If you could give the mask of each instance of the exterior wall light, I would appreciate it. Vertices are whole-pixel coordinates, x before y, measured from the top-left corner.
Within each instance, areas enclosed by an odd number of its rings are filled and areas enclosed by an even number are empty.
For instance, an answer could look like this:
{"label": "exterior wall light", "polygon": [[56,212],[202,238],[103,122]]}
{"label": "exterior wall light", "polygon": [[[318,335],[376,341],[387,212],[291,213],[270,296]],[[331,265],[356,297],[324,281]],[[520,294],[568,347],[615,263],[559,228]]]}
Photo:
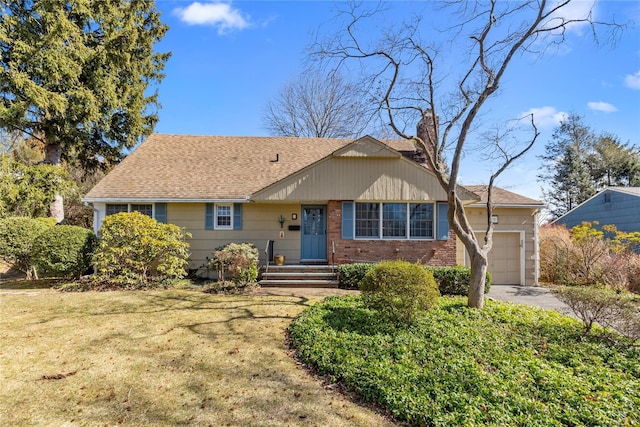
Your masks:
{"label": "exterior wall light", "polygon": [[278,217],[278,220],[281,226],[282,229],[283,227],[283,225],[285,221],[285,219],[283,215],[280,215],[279,219]]}

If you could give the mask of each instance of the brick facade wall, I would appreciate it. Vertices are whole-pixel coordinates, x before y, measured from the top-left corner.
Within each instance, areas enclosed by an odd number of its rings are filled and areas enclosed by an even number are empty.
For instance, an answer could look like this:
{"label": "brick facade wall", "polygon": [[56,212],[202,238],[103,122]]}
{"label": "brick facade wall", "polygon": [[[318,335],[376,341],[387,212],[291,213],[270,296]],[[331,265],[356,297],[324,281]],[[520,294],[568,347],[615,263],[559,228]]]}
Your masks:
{"label": "brick facade wall", "polygon": [[329,201],[327,208],[327,230],[328,254],[332,254],[332,241],[335,245],[335,260],[336,264],[363,262],[375,262],[383,260],[392,260],[399,259],[436,266],[451,266],[456,264],[456,236],[450,229],[449,240],[444,241],[434,240],[345,240],[341,238],[341,228],[342,220],[341,201]]}

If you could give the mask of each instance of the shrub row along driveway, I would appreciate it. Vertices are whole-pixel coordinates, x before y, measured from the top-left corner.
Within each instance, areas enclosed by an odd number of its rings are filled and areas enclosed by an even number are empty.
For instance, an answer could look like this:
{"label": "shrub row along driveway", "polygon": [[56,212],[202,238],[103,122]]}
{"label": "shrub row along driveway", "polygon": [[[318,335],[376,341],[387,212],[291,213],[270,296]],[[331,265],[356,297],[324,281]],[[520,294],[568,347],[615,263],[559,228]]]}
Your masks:
{"label": "shrub row along driveway", "polygon": [[287,355],[284,330],[297,313],[322,296],[269,295],[269,290],[253,296],[216,296],[194,291],[115,292],[59,293],[47,290],[4,289],[0,293],[0,342],[0,373],[3,385],[0,391],[0,425],[120,424],[131,425],[207,425],[282,426],[287,425],[350,426],[391,425],[385,418],[352,402],[311,377]]}

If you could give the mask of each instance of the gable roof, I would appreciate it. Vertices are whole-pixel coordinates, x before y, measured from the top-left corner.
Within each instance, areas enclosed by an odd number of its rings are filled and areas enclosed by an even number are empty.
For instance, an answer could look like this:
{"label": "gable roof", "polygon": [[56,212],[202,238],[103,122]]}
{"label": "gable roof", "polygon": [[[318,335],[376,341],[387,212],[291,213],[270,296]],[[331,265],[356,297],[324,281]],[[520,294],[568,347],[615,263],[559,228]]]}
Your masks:
{"label": "gable roof", "polygon": [[550,224],[560,223],[566,217],[590,202],[594,199],[603,194],[610,191],[613,191],[633,196],[640,197],[640,187],[617,187],[609,186],[611,187],[606,187],[578,205],[572,209],[564,213],[564,214],[550,222]]}
{"label": "gable roof", "polygon": [[[88,202],[118,200],[192,201],[215,200],[244,200],[253,193],[285,178],[353,143],[353,139],[302,138],[284,137],[242,137],[153,134],[119,164],[88,193],[83,200]],[[388,153],[410,154],[415,152],[413,144],[406,140],[384,141]],[[355,141],[361,141],[370,137],[365,137]]]}
{"label": "gable roof", "polygon": [[634,196],[640,196],[640,187],[608,187],[606,188],[599,193],[601,193],[607,190],[615,191],[627,194]]}
{"label": "gable roof", "polygon": [[[492,187],[492,197],[493,205],[497,207],[534,207],[541,208],[545,206],[543,202],[520,195],[498,187]],[[471,206],[486,206],[488,194],[488,185],[464,185],[465,188],[479,196],[480,200]]]}

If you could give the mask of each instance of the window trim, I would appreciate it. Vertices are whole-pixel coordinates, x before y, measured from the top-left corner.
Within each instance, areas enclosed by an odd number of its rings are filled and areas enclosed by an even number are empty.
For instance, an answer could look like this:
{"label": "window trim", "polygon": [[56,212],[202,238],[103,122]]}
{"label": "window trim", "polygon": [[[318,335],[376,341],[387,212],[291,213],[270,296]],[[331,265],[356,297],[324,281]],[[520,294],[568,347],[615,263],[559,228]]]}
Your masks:
{"label": "window trim", "polygon": [[[238,230],[237,226],[241,226],[241,218],[235,218],[241,212],[240,207],[236,207],[237,204],[232,202],[209,202],[205,204],[205,219],[204,230],[221,230],[225,231],[232,230]],[[230,224],[222,226],[218,225],[218,207],[222,206],[227,206],[231,209],[229,213],[230,219]]]}
{"label": "window trim", "polygon": [[[214,230],[234,230],[234,203],[214,203]],[[219,225],[218,219],[220,218],[218,214],[218,207],[229,207],[229,225]],[[226,218],[226,214],[224,217]]]}
{"label": "window trim", "polygon": [[139,206],[144,205],[151,206],[151,213],[152,211],[151,217],[155,219],[155,203],[105,203],[105,216],[113,215],[114,213],[109,214],[108,212],[109,206],[122,206],[127,205],[127,211],[119,211],[115,213],[124,213],[122,212],[130,213],[136,211],[140,212],[144,214],[144,212],[132,209],[132,206]]}
{"label": "window trim", "polygon": [[[382,202],[372,201],[353,201],[354,206],[352,210],[353,217],[352,232],[353,240],[398,241],[432,241],[437,240],[436,232],[437,220],[437,203],[434,201],[412,201],[408,202],[398,201],[386,201]],[[379,213],[378,224],[378,236],[357,236],[357,222],[359,221],[356,216],[357,208],[357,204],[377,204]],[[384,204],[396,204],[405,205],[405,236],[384,236]],[[430,205],[432,213],[431,226],[431,236],[411,236],[411,205],[420,204]]]}

